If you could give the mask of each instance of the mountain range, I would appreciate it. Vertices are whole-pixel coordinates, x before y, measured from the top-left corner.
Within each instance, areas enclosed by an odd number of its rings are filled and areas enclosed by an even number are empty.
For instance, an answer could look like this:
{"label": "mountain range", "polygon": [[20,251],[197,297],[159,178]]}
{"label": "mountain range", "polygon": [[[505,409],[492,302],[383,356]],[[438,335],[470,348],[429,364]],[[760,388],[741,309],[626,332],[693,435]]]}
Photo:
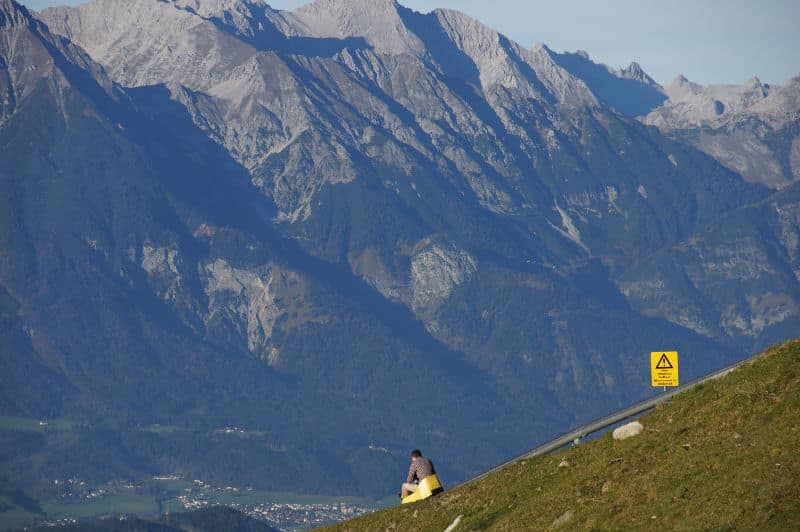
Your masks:
{"label": "mountain range", "polygon": [[1,415],[70,420],[70,430],[30,434],[2,430],[2,482],[44,497],[55,489],[42,479],[81,477],[93,482],[166,473],[282,491],[382,495],[393,489],[410,448],[421,447],[436,459],[446,481],[457,480],[584,421],[649,395],[649,351],[680,350],[682,379],[689,379],[792,335],[800,326],[800,206],[797,78],[784,86],[700,87],[681,78],[662,88],[635,63],[621,71],[594,63],[585,52],[559,54],[540,44],[528,49],[455,10],[416,13],[392,0],[320,0],[293,11],[277,11],[258,0],[102,0],[32,13],[12,0],[0,0],[0,239]]}

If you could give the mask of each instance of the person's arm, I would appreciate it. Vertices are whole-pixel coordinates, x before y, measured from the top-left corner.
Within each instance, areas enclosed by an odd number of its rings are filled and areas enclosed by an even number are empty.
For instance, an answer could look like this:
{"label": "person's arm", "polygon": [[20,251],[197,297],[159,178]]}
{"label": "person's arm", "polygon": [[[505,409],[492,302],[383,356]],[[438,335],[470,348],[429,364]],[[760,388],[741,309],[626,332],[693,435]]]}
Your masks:
{"label": "person's arm", "polygon": [[412,462],[409,468],[408,476],[406,482],[409,483],[413,482],[415,474],[415,464],[416,463]]}

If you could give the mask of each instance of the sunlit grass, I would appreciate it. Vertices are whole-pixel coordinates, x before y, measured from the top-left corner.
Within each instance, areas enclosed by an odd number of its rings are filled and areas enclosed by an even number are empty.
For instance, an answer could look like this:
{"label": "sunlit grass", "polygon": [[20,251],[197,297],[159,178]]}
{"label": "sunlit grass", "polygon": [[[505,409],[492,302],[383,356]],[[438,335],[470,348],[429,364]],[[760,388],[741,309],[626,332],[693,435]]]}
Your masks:
{"label": "sunlit grass", "polygon": [[457,530],[550,530],[556,520],[571,510],[575,514],[561,529],[640,529],[691,530],[695,529],[796,530],[800,528],[800,395],[799,385],[800,341],[796,340],[773,349],[719,381],[709,382],[685,393],[640,419],[646,430],[640,435],[624,441],[614,441],[610,434],[559,453],[517,463],[473,485],[461,487],[414,505],[397,507],[332,527],[332,530],[443,530],[459,515],[463,516]]}

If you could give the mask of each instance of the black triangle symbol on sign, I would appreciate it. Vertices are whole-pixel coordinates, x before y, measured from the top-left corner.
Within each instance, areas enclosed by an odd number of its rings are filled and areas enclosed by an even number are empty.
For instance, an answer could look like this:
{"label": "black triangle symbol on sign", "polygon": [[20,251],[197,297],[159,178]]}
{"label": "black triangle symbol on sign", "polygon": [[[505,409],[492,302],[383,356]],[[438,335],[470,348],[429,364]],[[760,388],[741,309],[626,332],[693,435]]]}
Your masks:
{"label": "black triangle symbol on sign", "polygon": [[663,354],[656,366],[656,369],[673,369],[673,367],[666,354]]}

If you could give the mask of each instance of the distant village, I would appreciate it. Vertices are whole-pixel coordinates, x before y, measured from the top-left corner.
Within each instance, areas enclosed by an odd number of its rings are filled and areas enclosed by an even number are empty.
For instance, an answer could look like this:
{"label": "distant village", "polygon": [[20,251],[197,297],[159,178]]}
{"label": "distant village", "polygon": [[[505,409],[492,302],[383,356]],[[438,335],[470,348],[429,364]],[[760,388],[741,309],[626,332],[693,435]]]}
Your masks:
{"label": "distant village", "polygon": [[[233,502],[226,504],[254,518],[262,520],[283,530],[303,530],[348,519],[368,513],[374,510],[345,503],[311,504],[266,502],[260,503],[240,503]],[[194,487],[185,488],[183,494],[178,497],[185,509],[190,510],[203,508],[212,505],[211,499],[214,493],[222,492],[239,493],[243,490],[230,486],[222,488],[212,486],[200,480],[194,480]],[[252,488],[245,488],[244,492],[253,491]]]}
{"label": "distant village", "polygon": [[[253,487],[214,486],[196,478],[175,497],[186,512],[221,504],[235,509],[287,532],[300,531],[349,519],[372,512],[375,508],[368,508],[345,502],[319,503],[288,503],[268,501],[252,502],[255,494]],[[136,482],[127,480],[111,482],[102,487],[93,487],[78,478],[52,480],[59,493],[58,498],[63,501],[73,503],[95,500],[123,493],[152,491],[147,482]],[[183,482],[182,477],[170,475],[154,476],[152,480],[156,482]],[[68,517],[58,520],[49,520],[45,525],[69,524],[78,522],[75,518]],[[238,502],[231,500],[240,497],[249,502]],[[124,519],[124,513],[116,516]]]}

